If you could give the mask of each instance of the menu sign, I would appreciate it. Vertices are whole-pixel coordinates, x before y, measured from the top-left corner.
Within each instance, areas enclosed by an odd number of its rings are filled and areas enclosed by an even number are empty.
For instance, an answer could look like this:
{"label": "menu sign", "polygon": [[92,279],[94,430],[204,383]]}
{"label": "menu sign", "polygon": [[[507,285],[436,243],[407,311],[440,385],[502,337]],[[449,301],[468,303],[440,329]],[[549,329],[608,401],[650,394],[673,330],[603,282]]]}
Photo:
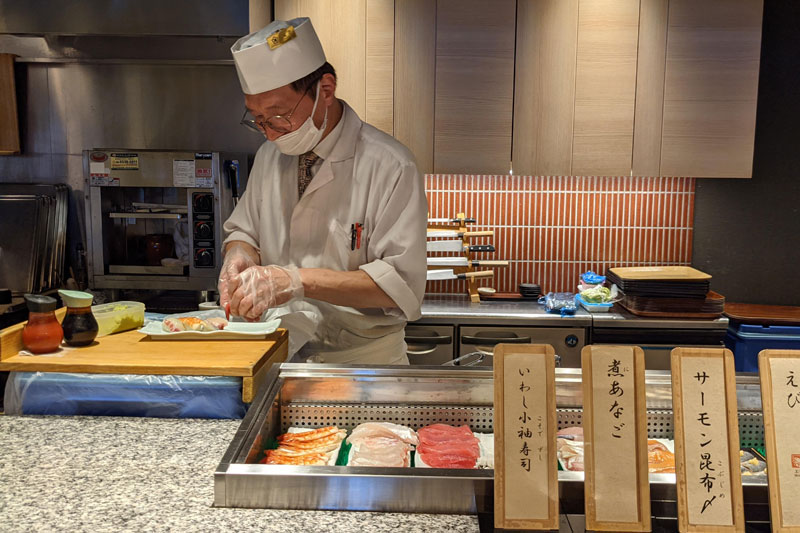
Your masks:
{"label": "menu sign", "polygon": [[644,355],[641,348],[629,346],[587,346],[582,351],[582,373],[584,405],[583,416],[586,482],[586,515],[587,529],[598,531],[650,531],[650,505],[647,460],[647,438],[644,369]]}
{"label": "menu sign", "polygon": [[682,531],[707,531],[711,526],[720,531],[744,531],[744,523],[740,469],[737,410],[733,356],[729,350],[676,348],[671,355],[679,524]]}
{"label": "menu sign", "polygon": [[800,532],[800,499],[796,498],[800,490],[800,350],[764,350],[759,355],[759,365],[768,467],[772,530],[776,532]]}
{"label": "menu sign", "polygon": [[551,345],[498,345],[494,350],[495,456],[495,525],[500,528],[517,529],[558,529],[558,496],[555,439],[556,414],[555,405],[555,354]]}

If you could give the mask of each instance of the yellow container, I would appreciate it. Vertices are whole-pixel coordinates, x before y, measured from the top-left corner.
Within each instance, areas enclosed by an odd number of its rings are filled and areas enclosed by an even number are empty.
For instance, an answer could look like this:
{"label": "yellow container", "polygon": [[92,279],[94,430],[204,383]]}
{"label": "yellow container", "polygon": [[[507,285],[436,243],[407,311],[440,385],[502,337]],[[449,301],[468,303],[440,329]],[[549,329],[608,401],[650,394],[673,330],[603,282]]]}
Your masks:
{"label": "yellow container", "polygon": [[92,311],[98,324],[99,329],[97,337],[139,328],[144,324],[144,317],[145,305],[139,302],[129,301],[119,301],[100,305],[92,306]]}

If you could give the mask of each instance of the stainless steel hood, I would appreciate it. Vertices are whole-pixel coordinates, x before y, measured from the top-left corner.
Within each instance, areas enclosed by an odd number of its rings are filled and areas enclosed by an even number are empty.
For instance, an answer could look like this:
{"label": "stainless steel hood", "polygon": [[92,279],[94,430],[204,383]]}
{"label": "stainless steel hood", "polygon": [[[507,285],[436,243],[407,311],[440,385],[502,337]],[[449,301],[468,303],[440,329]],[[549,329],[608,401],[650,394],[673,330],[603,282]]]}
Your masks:
{"label": "stainless steel hood", "polygon": [[11,0],[0,0],[0,34],[32,35],[161,36],[208,36],[237,37],[249,33],[249,0]]}

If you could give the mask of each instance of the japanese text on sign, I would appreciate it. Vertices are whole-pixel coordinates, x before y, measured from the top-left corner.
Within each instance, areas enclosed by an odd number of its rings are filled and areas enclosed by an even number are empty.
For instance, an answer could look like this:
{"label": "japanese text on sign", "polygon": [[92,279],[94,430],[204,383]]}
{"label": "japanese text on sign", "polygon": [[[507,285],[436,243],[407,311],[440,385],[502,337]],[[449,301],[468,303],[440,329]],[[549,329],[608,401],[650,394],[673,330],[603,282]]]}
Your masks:
{"label": "japanese text on sign", "polygon": [[[605,350],[597,348],[593,350],[591,362],[592,376],[592,402],[593,408],[592,425],[595,513],[595,519],[602,522],[637,522],[639,518],[637,472],[635,468],[620,468],[621,464],[631,464],[636,458],[636,439],[634,353],[632,348],[624,349],[616,347]],[[620,498],[621,490],[627,497]]]}
{"label": "japanese text on sign", "polygon": [[725,382],[724,363],[722,358],[685,357],[681,362],[683,416],[684,422],[685,463],[687,483],[687,499],[689,523],[701,525],[733,525],[733,515],[731,495],[731,476],[729,464],[729,443],[727,431],[727,415],[725,399]]}
{"label": "japanese text on sign", "polygon": [[505,447],[506,509],[516,509],[525,513],[515,516],[513,511],[507,512],[507,518],[548,518],[549,512],[548,477],[549,473],[547,431],[547,394],[546,365],[543,357],[532,357],[526,354],[509,354],[505,356],[504,371]]}
{"label": "japanese text on sign", "polygon": [[[773,357],[769,359],[772,388],[772,412],[775,437],[775,458],[768,457],[769,467],[777,473],[777,484],[780,490],[781,515],[780,519],[783,526],[790,527],[800,527],[800,505],[798,505],[797,495],[800,490],[800,404],[800,357]],[[773,482],[772,473],[769,482]]]}

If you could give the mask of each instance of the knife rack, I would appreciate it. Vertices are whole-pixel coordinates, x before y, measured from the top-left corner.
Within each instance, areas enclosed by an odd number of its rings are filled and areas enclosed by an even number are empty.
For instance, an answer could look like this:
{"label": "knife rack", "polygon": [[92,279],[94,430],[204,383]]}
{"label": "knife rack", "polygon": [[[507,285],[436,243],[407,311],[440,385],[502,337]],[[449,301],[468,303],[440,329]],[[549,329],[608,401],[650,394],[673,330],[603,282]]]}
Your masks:
{"label": "knife rack", "polygon": [[[470,238],[466,236],[462,236],[462,241],[464,245],[463,257],[465,257],[467,262],[467,266],[438,266],[432,265],[428,267],[432,269],[451,268],[455,274],[460,274],[476,271],[472,265],[473,255],[469,250]],[[469,230],[466,223],[467,218],[464,213],[458,213],[453,219],[453,223],[429,223],[427,227],[434,230],[450,230],[465,233]],[[471,302],[476,303],[480,302],[480,296],[478,292],[478,283],[475,278],[471,278],[467,281],[468,285],[468,292]]]}

